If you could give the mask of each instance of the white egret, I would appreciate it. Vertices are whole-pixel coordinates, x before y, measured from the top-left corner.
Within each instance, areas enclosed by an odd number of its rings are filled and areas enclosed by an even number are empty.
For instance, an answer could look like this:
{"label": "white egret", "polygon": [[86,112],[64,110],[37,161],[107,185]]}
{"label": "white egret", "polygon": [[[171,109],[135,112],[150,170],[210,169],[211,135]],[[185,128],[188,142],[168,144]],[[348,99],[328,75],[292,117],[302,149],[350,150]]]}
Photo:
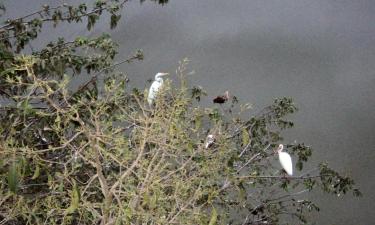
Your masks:
{"label": "white egret", "polygon": [[206,139],[205,146],[206,150],[207,149],[213,145],[215,141],[215,139],[214,135],[210,134],[209,134]]}
{"label": "white egret", "polygon": [[147,100],[150,106],[151,106],[154,100],[157,95],[157,93],[161,87],[163,83],[163,79],[162,76],[169,75],[168,73],[160,73],[160,72],[155,75],[155,79],[152,84],[149,90],[148,96]]}
{"label": "white egret", "polygon": [[279,160],[281,165],[288,175],[292,176],[293,174],[293,166],[291,157],[287,152],[283,152],[283,144],[280,144],[277,150],[279,158]]}

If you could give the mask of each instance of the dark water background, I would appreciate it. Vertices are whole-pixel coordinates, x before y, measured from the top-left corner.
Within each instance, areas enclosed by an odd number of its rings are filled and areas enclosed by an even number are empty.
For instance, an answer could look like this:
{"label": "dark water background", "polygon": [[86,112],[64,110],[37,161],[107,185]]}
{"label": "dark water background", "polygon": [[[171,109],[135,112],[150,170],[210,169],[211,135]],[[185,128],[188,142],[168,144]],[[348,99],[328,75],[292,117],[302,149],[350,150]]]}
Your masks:
{"label": "dark water background", "polygon": [[[186,57],[191,58],[190,68],[197,72],[189,78],[193,85],[199,85],[206,89],[209,96],[214,96],[228,90],[243,101],[252,103],[255,110],[272,102],[275,97],[292,96],[301,110],[294,116],[296,127],[291,131],[286,133],[289,141],[298,140],[306,143],[315,149],[312,164],[327,160],[333,168],[351,174],[364,194],[364,198],[358,199],[347,196],[338,198],[318,193],[311,193],[310,197],[318,202],[323,211],[314,220],[323,225],[360,224],[374,224],[375,195],[373,191],[375,187],[375,137],[374,133],[375,119],[375,0],[369,0],[282,0],[171,0],[164,7],[148,1],[140,6],[139,1],[131,1],[123,11],[123,16],[116,30],[111,31],[108,27],[109,20],[103,21],[91,32],[86,31],[83,26],[73,26],[63,25],[53,32],[44,32],[41,40],[33,44],[34,49],[43,44],[46,40],[64,36],[69,40],[77,35],[91,36],[108,31],[120,45],[119,61],[127,57],[139,47],[145,51],[145,61],[121,66],[120,69],[128,74],[132,85],[142,88],[148,86],[146,80],[152,78],[156,72],[175,72],[178,61]],[[54,0],[8,0],[4,2],[8,10],[4,18],[18,16],[35,10],[43,3],[55,5],[65,2]],[[210,104],[208,99],[203,103]]]}

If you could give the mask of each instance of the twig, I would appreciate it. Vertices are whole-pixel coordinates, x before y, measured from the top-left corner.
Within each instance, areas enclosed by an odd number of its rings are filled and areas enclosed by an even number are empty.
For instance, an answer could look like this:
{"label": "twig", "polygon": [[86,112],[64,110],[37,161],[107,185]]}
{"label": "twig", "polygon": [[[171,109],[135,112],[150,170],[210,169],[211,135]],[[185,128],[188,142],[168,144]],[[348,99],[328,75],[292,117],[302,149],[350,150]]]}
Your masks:
{"label": "twig", "polygon": [[306,179],[321,178],[319,177],[331,176],[328,174],[324,175],[323,173],[322,175],[308,176],[255,176],[257,175],[240,176],[239,176],[235,178],[242,179],[276,179],[286,179],[291,180]]}
{"label": "twig", "polygon": [[114,183],[110,189],[110,193],[113,193],[115,190],[123,180],[124,178],[128,176],[131,172],[138,164],[138,163],[141,159],[142,158],[146,143],[146,138],[148,134],[147,129],[145,131],[144,138],[140,147],[140,150],[137,157],[133,162],[131,166],[124,172],[121,175],[119,179]]}
{"label": "twig", "polygon": [[[110,7],[108,6],[103,8],[98,8],[86,13],[82,13],[81,15],[74,17],[62,17],[61,16],[60,21],[66,21],[70,19],[80,18],[84,17],[97,13],[101,11],[106,10]],[[42,13],[42,12],[46,10],[43,9],[29,14],[23,17],[22,17],[15,19],[13,19],[10,21],[21,20],[31,16]],[[10,23],[8,23],[0,27],[0,33],[2,33],[6,31],[7,30],[11,30],[13,25]],[[56,21],[52,18],[45,18],[40,20],[43,22],[47,22]],[[48,9],[48,11],[58,9],[64,6],[65,5],[61,5],[56,7]],[[119,5],[122,7],[128,0],[123,0]],[[22,23],[25,25],[28,25],[30,22],[31,21],[27,21]]]}
{"label": "twig", "polygon": [[100,70],[100,71],[93,75],[91,79],[84,84],[73,93],[70,98],[67,99],[68,101],[72,99],[74,95],[75,95],[80,92],[86,88],[92,83],[94,83],[97,79],[98,75],[99,75],[105,71],[112,68],[122,64],[125,63],[129,63],[136,59],[138,59],[141,57],[138,55],[133,55],[133,56],[127,59],[123,60],[119,62],[104,68]]}
{"label": "twig", "polygon": [[[256,158],[262,153],[260,152],[258,153],[253,156],[242,166],[237,170],[237,174],[238,173],[244,168],[248,165]],[[267,149],[268,147],[269,149],[270,144],[269,144],[261,151],[265,152]]]}

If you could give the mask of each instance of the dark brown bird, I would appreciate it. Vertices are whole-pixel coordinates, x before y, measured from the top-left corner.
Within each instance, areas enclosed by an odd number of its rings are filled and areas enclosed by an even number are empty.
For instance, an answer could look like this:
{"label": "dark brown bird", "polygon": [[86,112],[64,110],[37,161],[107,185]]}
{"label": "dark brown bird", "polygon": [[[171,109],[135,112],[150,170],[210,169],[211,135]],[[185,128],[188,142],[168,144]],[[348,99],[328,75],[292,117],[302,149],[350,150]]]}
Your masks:
{"label": "dark brown bird", "polygon": [[213,99],[213,103],[222,104],[226,102],[229,98],[229,92],[227,91],[223,94],[225,95],[219,96],[217,96],[217,97]]}

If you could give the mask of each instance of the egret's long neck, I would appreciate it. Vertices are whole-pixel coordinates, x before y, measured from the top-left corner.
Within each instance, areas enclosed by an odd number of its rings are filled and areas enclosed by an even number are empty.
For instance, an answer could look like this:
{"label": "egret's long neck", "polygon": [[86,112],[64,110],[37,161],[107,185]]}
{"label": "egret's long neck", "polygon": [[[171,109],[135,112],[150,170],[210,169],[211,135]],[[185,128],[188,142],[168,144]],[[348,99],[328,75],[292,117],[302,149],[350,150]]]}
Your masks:
{"label": "egret's long neck", "polygon": [[157,81],[163,80],[161,76],[162,75],[156,75],[155,78],[156,82]]}

